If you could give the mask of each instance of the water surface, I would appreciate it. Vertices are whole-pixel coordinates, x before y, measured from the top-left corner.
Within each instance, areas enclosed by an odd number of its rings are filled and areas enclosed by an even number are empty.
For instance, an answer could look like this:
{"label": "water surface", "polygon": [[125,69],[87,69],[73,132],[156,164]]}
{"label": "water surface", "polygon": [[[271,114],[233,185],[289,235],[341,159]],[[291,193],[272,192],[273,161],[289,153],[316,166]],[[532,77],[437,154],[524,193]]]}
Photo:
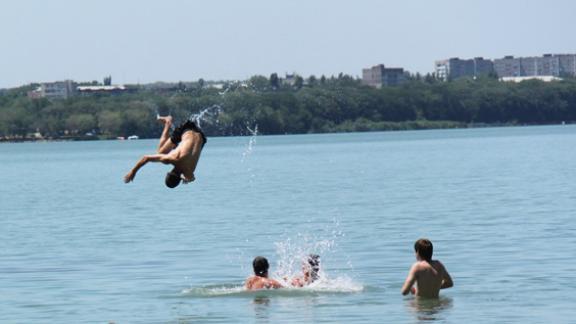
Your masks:
{"label": "water surface", "polygon": [[[145,165],[132,184],[124,185],[121,179],[142,154],[154,152],[155,140],[126,141],[0,144],[0,323],[104,323],[112,320],[117,323],[280,322],[401,323],[432,321],[451,323],[482,322],[534,322],[567,323],[573,321],[576,301],[573,248],[576,244],[573,216],[576,211],[576,126],[500,128],[321,135],[271,136],[224,138],[210,138],[201,158],[194,183],[171,190],[162,185],[166,165]],[[400,287],[414,258],[413,241],[426,236],[434,242],[435,254],[452,274],[456,287],[443,291],[441,300],[424,302],[400,296]],[[251,273],[251,258],[260,254],[269,258],[275,277],[294,275],[299,268],[299,256],[311,252],[321,254],[324,281],[312,288],[250,293],[241,290],[243,279]]]}

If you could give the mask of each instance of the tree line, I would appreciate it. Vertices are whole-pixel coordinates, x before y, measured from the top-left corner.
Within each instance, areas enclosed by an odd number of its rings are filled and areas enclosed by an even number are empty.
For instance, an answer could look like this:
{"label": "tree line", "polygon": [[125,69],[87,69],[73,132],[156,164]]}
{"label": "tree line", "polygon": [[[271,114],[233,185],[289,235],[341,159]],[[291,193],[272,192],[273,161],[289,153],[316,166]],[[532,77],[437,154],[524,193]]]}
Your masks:
{"label": "tree line", "polygon": [[54,139],[69,138],[111,138],[134,135],[145,139],[159,136],[160,128],[155,119],[156,114],[172,114],[178,122],[209,107],[217,107],[201,125],[209,136],[242,135],[247,133],[247,126],[252,127],[257,124],[262,134],[287,134],[467,127],[471,125],[511,125],[571,123],[576,121],[576,79],[547,82],[533,80],[516,83],[501,82],[491,77],[442,82],[431,76],[422,77],[415,75],[402,85],[377,89],[363,85],[359,79],[343,74],[326,78],[311,76],[306,79],[296,75],[289,83],[274,74],[267,76],[254,76],[245,82],[227,82],[220,88],[211,87],[205,80],[187,84],[180,83],[172,89],[160,91],[142,87],[135,91],[123,94],[96,94],[77,96],[66,99],[27,98],[27,92],[37,85],[32,85],[0,91],[0,139],[22,139],[38,136]]}

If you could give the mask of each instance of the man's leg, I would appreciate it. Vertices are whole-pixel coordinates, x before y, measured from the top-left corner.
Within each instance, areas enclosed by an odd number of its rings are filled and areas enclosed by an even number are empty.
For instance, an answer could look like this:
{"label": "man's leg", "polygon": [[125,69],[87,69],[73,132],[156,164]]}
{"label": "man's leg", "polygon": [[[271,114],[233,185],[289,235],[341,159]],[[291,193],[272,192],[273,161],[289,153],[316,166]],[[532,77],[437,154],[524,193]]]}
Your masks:
{"label": "man's leg", "polygon": [[159,141],[158,150],[157,152],[161,154],[165,154],[169,152],[175,147],[174,143],[171,142],[170,137],[170,130],[172,123],[172,118],[171,116],[168,116],[164,117],[158,117],[158,121],[159,120],[164,123],[164,127]]}

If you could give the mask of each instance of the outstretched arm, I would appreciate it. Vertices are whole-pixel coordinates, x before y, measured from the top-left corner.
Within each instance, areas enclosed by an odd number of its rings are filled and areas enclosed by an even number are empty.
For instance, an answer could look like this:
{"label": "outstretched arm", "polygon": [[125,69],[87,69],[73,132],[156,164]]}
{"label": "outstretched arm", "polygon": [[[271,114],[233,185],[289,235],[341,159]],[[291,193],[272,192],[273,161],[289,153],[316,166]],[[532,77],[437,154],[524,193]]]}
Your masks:
{"label": "outstretched arm", "polygon": [[146,155],[141,158],[134,167],[129,173],[125,175],[124,180],[125,184],[131,182],[135,177],[139,169],[149,162],[161,162],[166,164],[173,163],[177,160],[169,154],[156,154],[154,155]]}

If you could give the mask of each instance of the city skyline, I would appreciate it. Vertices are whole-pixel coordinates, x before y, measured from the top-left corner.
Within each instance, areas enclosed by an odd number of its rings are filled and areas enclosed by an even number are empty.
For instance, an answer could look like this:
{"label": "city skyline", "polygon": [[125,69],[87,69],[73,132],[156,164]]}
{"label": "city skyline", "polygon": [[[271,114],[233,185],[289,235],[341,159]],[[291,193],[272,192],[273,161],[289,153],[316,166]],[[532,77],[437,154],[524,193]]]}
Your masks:
{"label": "city skyline", "polygon": [[112,75],[115,83],[126,84],[185,81],[246,79],[253,75],[297,73],[303,76],[347,74],[361,78],[363,68],[381,64],[392,67],[401,67],[412,73],[432,73],[436,60],[454,57],[468,58],[479,57],[494,59],[509,55],[530,57],[551,53],[574,53],[571,31],[576,25],[571,19],[576,10],[576,4],[565,0],[557,0],[535,4],[528,1],[514,0],[504,3],[493,1],[471,1],[465,4],[455,0],[443,0],[430,3],[411,1],[396,3],[369,0],[358,3],[319,0],[311,3],[301,0],[273,3],[261,0],[220,3],[216,4],[172,0],[160,3],[148,1],[125,1],[118,3],[109,0],[79,5],[69,0],[56,0],[49,3],[20,2],[0,4],[0,28],[4,45],[0,55],[0,88],[10,88],[28,84],[70,79],[81,81],[101,80],[104,76]]}

